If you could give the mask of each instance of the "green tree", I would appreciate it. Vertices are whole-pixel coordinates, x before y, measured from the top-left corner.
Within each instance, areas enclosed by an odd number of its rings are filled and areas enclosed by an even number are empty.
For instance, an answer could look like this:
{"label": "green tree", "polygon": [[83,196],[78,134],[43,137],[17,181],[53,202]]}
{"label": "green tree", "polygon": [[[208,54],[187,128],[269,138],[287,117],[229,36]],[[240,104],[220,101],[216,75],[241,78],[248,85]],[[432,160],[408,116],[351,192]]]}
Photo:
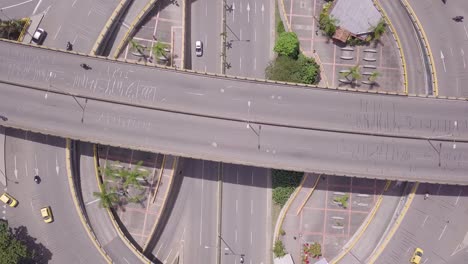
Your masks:
{"label": "green tree", "polygon": [[287,56],[294,59],[297,59],[299,52],[299,41],[296,34],[293,32],[284,32],[279,35],[279,37],[276,42],[274,47],[274,51],[280,55],[285,56]]}
{"label": "green tree", "polygon": [[282,257],[286,255],[285,247],[284,246],[281,240],[276,240],[273,248],[273,252],[275,256],[276,257]]}
{"label": "green tree", "polygon": [[369,75],[368,80],[373,83],[377,80],[376,79],[380,76],[380,73],[376,71],[373,72]]}
{"label": "green tree", "polygon": [[[352,82],[354,82],[360,79],[361,79],[362,75],[361,77],[360,69],[359,65],[355,65],[355,66],[349,68],[349,71],[340,73],[340,75],[341,75],[347,79]],[[349,78],[350,76],[351,78],[351,79]]]}
{"label": "green tree", "polygon": [[5,20],[0,22],[0,38],[15,40],[18,38],[23,28],[24,22],[25,21],[19,20]]}
{"label": "green tree", "polygon": [[167,59],[167,53],[166,49],[170,46],[166,44],[161,42],[157,41],[153,47],[152,46],[152,50],[156,58],[163,57],[166,59]]}
{"label": "green tree", "polygon": [[26,246],[16,239],[13,234],[11,228],[9,228],[8,224],[5,220],[0,220],[0,264],[14,264],[23,262],[31,258]]}
{"label": "green tree", "polygon": [[131,49],[135,51],[136,51],[142,55],[144,55],[144,51],[146,48],[142,45],[133,39],[128,42],[131,44]]}
{"label": "green tree", "polygon": [[323,13],[323,11],[320,15],[319,22],[319,28],[325,32],[329,37],[331,37],[335,34],[337,27],[339,21],[335,18],[327,13]]}
{"label": "green tree", "polygon": [[378,41],[380,38],[385,32],[387,24],[386,23],[384,19],[381,19],[377,25],[375,27],[371,28],[373,39],[373,40]]}
{"label": "green tree", "polygon": [[101,192],[93,192],[94,196],[100,199],[100,206],[104,208],[110,208],[114,206],[119,200],[119,195],[113,190],[108,191],[107,188],[106,184],[102,183],[104,184],[100,184]]}
{"label": "green tree", "polygon": [[319,82],[320,74],[320,69],[318,64],[312,59],[300,54],[297,60],[294,60],[293,58],[285,56],[279,56],[273,61],[270,64],[265,70],[266,78],[272,80],[290,82],[310,84],[315,84]]}

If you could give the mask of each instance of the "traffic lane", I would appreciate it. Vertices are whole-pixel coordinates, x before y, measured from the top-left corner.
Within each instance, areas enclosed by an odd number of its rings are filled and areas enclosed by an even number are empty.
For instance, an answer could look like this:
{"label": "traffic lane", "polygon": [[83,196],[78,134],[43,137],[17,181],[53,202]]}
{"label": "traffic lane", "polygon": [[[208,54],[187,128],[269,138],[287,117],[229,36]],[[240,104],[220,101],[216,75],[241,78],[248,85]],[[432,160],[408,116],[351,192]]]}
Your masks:
{"label": "traffic lane", "polygon": [[37,7],[39,6],[41,1],[39,0],[25,1],[20,3],[16,0],[3,0],[0,7],[1,10],[0,15],[0,19],[2,20],[19,19],[23,18],[28,17],[36,13],[33,11],[37,11]]}
{"label": "traffic lane", "polygon": [[429,94],[428,78],[424,63],[423,53],[417,33],[409,16],[404,7],[400,2],[389,0],[379,0],[380,4],[385,11],[393,25],[396,31],[394,34],[397,34],[404,54],[406,67],[408,92],[410,94],[425,95]]}
{"label": "traffic lane", "polygon": [[269,61],[272,46],[270,43],[270,34],[271,28],[269,14],[269,1],[250,2],[241,0],[228,3],[228,6],[232,6],[232,11],[227,13],[226,17],[228,28],[227,32],[231,47],[228,51],[228,60],[231,64],[231,68],[227,71],[229,75],[239,76],[243,76],[259,78],[265,78],[264,70]]}
{"label": "traffic lane", "polygon": [[[385,133],[403,135],[417,135],[425,137],[439,137],[450,134],[456,137],[468,138],[468,106],[465,101],[396,96],[387,96],[358,93],[346,93],[321,89],[288,88],[280,85],[270,85],[213,78],[189,74],[182,75],[172,71],[89,58],[3,42],[0,42],[0,55],[5,61],[0,67],[0,79],[27,85],[39,86],[45,89],[63,89],[69,92],[132,103],[141,104],[164,109],[262,122],[311,128],[321,128],[369,133]],[[79,65],[85,61],[93,69],[84,71]],[[164,84],[154,81],[154,77],[169,82]]]}
{"label": "traffic lane", "polygon": [[[423,258],[421,263],[431,262],[432,263],[464,263],[455,261],[458,259],[468,259],[468,255],[464,241],[468,233],[468,229],[465,223],[468,219],[468,215],[467,211],[468,207],[466,202],[468,190],[467,186],[432,185],[426,184],[421,184],[409,210],[396,233],[379,258],[378,263],[403,263],[408,261],[413,253],[415,248],[420,246],[424,251]],[[428,199],[423,198],[426,192],[430,193]]]}
{"label": "traffic lane", "polygon": [[86,53],[90,52],[101,31],[104,27],[108,19],[120,1],[116,0],[100,1],[84,0],[86,1],[67,0],[69,1],[56,1],[52,2],[48,5],[44,4],[40,5],[38,11],[43,12],[45,14],[39,26],[45,30],[48,34],[44,41],[43,45],[47,47],[52,47],[62,49],[66,49],[66,45],[69,40],[73,45],[73,50],[79,52]]}
{"label": "traffic lane", "polygon": [[[65,150],[65,139],[13,130],[9,129],[6,144],[9,155],[6,156],[8,175],[15,175],[16,170],[19,184],[10,185],[9,189],[19,201],[19,205],[12,213],[13,217],[9,220],[12,227],[26,226],[28,233],[46,248],[45,252],[50,251],[45,257],[51,258],[50,263],[82,262],[87,263],[105,263],[103,258],[90,240],[77,214],[70,193],[66,171]],[[40,208],[50,205],[55,222],[49,224],[44,223],[40,214]],[[32,179],[36,173],[42,178],[40,184],[36,184]]]}
{"label": "traffic lane", "polygon": [[454,1],[444,4],[440,0],[422,1],[414,1],[410,0],[409,2],[425,30],[434,58],[439,85],[439,94],[446,96],[468,96],[468,91],[463,88],[463,84],[468,76],[465,71],[466,63],[465,52],[468,52],[464,44],[468,36],[466,30],[467,22],[458,23],[452,20],[452,17],[468,13],[468,3],[465,1]]}
{"label": "traffic lane", "polygon": [[223,211],[222,234],[223,240],[222,244],[223,251],[228,254],[223,257],[224,261],[228,261],[238,258],[240,254],[244,254],[246,263],[267,263],[266,258],[266,254],[269,242],[267,238],[268,230],[269,226],[267,225],[269,216],[267,213],[268,200],[267,191],[267,169],[252,167],[229,164],[225,164],[223,172]]}
{"label": "traffic lane", "polygon": [[[260,126],[250,123],[221,120],[151,110],[90,100],[82,102],[84,113],[73,97],[49,93],[48,99],[44,99],[44,92],[30,90],[26,94],[24,89],[6,86],[0,99],[5,115],[9,118],[5,125],[33,129],[38,132],[54,134],[86,141],[96,141],[102,145],[123,146],[177,156],[194,157],[207,160],[226,161],[239,164],[331,174],[365,177],[392,179],[396,178],[417,181],[439,181],[443,179],[451,183],[464,183],[466,179],[468,144],[459,142],[439,142],[435,140],[422,140],[382,137],[372,137],[354,134],[337,133],[270,126]],[[83,123],[79,120],[84,116]]]}
{"label": "traffic lane", "polygon": [[[221,60],[220,56],[221,48],[220,37],[219,33],[221,29],[220,26],[222,22],[220,13],[221,9],[221,1],[214,4],[207,0],[200,0],[191,3],[191,8],[192,12],[191,17],[191,42],[190,47],[192,51],[192,69],[198,71],[203,72],[220,73],[220,66]],[[203,42],[203,55],[199,58],[195,53],[195,41],[199,40]]]}

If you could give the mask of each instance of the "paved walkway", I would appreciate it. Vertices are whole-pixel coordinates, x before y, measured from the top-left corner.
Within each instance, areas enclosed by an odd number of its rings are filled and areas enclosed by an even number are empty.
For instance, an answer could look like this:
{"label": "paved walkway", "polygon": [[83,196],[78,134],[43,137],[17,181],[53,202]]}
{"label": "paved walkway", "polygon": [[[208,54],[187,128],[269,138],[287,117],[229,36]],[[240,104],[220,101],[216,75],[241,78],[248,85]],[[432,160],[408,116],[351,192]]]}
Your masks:
{"label": "paved walkway", "polygon": [[[303,246],[307,243],[311,244],[316,242],[322,245],[322,256],[329,260],[339,255],[343,248],[353,237],[368,217],[378,200],[379,195],[383,192],[386,182],[377,180],[327,176],[320,176],[318,183],[313,193],[311,193],[319,175],[307,174],[302,188],[291,205],[286,215],[282,228],[286,234],[280,238],[285,245],[287,252],[291,254],[296,264],[301,262]],[[375,216],[379,221],[369,227],[370,233],[366,241],[375,241],[372,239],[379,239],[386,228],[386,224],[392,217],[399,199],[402,187],[390,188],[385,197],[385,205],[381,206]],[[347,195],[349,198],[346,206],[341,205],[335,199]]]}
{"label": "paved walkway", "polygon": [[[364,46],[347,46],[342,43],[338,43],[330,39],[318,29],[318,18],[325,0],[310,0],[306,1],[290,0],[278,0],[280,13],[286,28],[290,25],[290,29],[298,35],[302,52],[307,56],[315,58],[318,63],[322,66],[320,86],[325,87],[331,87],[354,88],[364,90],[372,90],[394,92],[404,92],[404,84],[403,73],[399,50],[396,42],[393,36],[388,30],[382,37],[380,42],[376,44],[374,43]],[[349,70],[352,66],[360,65],[360,70],[363,78],[354,85],[350,84],[340,73]],[[380,74],[376,81],[377,83],[373,85],[368,85],[368,78],[373,71],[377,71]]]}
{"label": "paved walkway", "polygon": [[95,173],[94,161],[92,144],[80,142],[79,146],[80,162],[80,185],[83,202],[84,202],[88,221],[95,234],[97,239],[112,259],[114,263],[120,263],[124,264],[133,263],[141,263],[140,259],[132,251],[119,237],[112,223],[109,215],[105,209],[99,206],[99,202],[93,194],[95,192],[99,192],[99,189]]}

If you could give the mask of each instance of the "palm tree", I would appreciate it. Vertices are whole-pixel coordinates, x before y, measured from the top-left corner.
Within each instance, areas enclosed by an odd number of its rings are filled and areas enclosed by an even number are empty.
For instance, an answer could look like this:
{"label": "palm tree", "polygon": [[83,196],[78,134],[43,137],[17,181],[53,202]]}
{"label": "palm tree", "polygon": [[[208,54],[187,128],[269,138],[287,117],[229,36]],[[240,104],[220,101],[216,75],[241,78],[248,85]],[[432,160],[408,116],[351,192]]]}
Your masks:
{"label": "palm tree", "polygon": [[111,190],[111,192],[108,192],[106,188],[107,188],[106,184],[102,183],[100,186],[101,192],[93,192],[94,196],[100,199],[100,206],[104,208],[109,208],[113,207],[119,200],[119,197],[115,190]]}
{"label": "palm tree", "polygon": [[322,29],[328,36],[332,37],[336,31],[337,26],[339,21],[335,18],[332,16],[328,14],[322,14],[319,21],[320,29]]}
{"label": "palm tree", "polygon": [[133,39],[129,41],[131,45],[132,50],[134,50],[143,55],[145,54],[143,53],[145,49],[145,47],[139,43],[137,42]]}
{"label": "palm tree", "polygon": [[166,44],[158,41],[155,44],[152,48],[154,54],[156,58],[163,57],[167,60],[167,53],[166,49],[170,46]]}
{"label": "palm tree", "polygon": [[378,41],[380,38],[385,32],[387,24],[386,24],[384,19],[381,19],[377,25],[371,29],[373,32],[373,40]]}
{"label": "palm tree", "polygon": [[378,76],[380,76],[380,73],[376,71],[373,72],[369,75],[368,80],[373,83],[375,82]]}
{"label": "palm tree", "polygon": [[[340,74],[348,80],[352,82],[354,82],[360,79],[361,79],[361,75],[359,65],[355,65],[355,66],[349,68],[349,71],[344,72],[340,73]],[[351,76],[351,79],[349,79],[349,76]]]}

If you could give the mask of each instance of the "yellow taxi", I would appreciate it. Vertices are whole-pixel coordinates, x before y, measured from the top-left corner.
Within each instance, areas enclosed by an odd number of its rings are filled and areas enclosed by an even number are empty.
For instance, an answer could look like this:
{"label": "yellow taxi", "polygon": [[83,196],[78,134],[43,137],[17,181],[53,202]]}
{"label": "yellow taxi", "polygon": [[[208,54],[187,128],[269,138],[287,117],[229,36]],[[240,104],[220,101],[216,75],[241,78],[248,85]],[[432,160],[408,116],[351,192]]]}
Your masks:
{"label": "yellow taxi", "polygon": [[50,206],[45,207],[41,208],[41,214],[44,221],[44,222],[49,223],[53,222],[53,217],[52,212]]}
{"label": "yellow taxi", "polygon": [[10,195],[7,193],[3,193],[0,197],[0,201],[1,201],[10,206],[11,207],[16,207],[18,203],[18,201]]}
{"label": "yellow taxi", "polygon": [[411,260],[410,258],[410,263],[413,264],[420,264],[423,254],[423,250],[420,248],[416,248],[413,254]]}

